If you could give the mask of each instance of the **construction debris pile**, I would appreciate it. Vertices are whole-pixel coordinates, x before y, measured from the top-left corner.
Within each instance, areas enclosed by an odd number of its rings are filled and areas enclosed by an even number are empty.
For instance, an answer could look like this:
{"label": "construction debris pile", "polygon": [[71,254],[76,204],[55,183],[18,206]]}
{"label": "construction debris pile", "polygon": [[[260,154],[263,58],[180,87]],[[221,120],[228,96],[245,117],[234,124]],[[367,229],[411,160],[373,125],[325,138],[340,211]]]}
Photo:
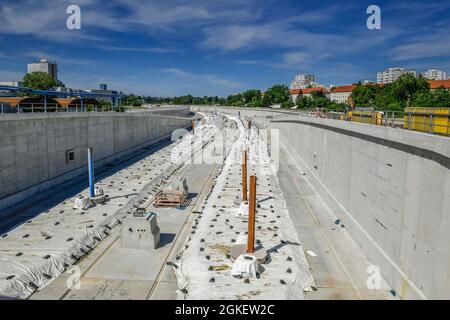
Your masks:
{"label": "construction debris pile", "polygon": [[[238,119],[226,116],[237,123],[238,138],[227,135],[225,145],[231,144],[224,165],[216,178],[214,187],[198,211],[191,230],[183,248],[172,265],[177,276],[179,287],[179,299],[304,299],[304,292],[314,288],[314,281],[301,245],[288,212],[284,198],[279,186],[275,167],[269,155],[268,145],[261,139],[256,128],[247,129],[247,124]],[[246,244],[248,236],[248,206],[242,205],[242,177],[241,167],[243,150],[248,150],[249,159],[248,166],[248,174],[258,176],[255,229],[257,249],[262,247],[267,254],[266,263],[260,264],[253,259],[254,255],[241,255],[234,262],[229,250],[239,244]]]}

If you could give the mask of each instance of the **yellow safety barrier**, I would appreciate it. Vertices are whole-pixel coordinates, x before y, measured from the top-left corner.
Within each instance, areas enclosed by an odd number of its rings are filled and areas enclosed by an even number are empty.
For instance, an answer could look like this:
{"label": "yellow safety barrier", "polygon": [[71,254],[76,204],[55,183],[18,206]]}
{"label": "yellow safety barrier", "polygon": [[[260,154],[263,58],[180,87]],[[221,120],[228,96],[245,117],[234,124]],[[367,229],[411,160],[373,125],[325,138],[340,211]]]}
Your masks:
{"label": "yellow safety barrier", "polygon": [[350,113],[349,114],[350,117],[352,122],[357,122],[370,124],[377,125],[382,125],[383,114],[382,112],[372,111],[363,111],[355,110]]}
{"label": "yellow safety barrier", "polygon": [[404,111],[404,128],[407,129],[439,134],[450,135],[450,108],[406,108]]}

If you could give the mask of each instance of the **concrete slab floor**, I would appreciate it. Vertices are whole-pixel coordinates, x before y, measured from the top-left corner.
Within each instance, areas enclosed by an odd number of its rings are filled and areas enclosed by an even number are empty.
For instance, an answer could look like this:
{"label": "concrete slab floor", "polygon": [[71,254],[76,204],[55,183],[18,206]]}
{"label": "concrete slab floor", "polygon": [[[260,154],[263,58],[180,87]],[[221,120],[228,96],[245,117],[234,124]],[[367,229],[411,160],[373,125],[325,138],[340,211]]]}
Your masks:
{"label": "concrete slab floor", "polygon": [[390,293],[390,289],[383,279],[382,290],[371,290],[367,288],[366,282],[369,275],[366,270],[371,264],[365,255],[345,229],[335,224],[336,217],[312,186],[308,183],[307,176],[303,175],[303,171],[293,159],[285,148],[281,146],[280,155],[280,168],[278,174],[281,188],[286,197],[286,203],[304,249],[313,275],[317,285],[317,291],[307,292],[306,299],[316,300],[365,299],[395,299]]}
{"label": "concrete slab floor", "polygon": [[161,230],[161,246],[156,250],[144,250],[122,249],[119,236],[120,232],[120,227],[115,228],[112,232],[109,244],[102,243],[84,258],[79,264],[83,274],[80,283],[80,288],[67,289],[67,281],[68,275],[64,274],[45,288],[32,295],[31,299],[49,299],[88,300],[99,299],[103,300],[126,299],[176,299],[177,282],[171,267],[166,267],[165,263],[168,259],[173,259],[178,249],[183,243],[186,233],[181,233],[176,242],[176,237],[182,229],[184,224],[192,224],[186,219],[195,208],[199,198],[205,197],[211,174],[217,170],[217,166],[209,165],[191,164],[182,173],[188,183],[190,195],[192,197],[190,206],[182,210],[174,208],[156,208],[150,205],[149,210],[155,212],[158,217],[158,223]]}

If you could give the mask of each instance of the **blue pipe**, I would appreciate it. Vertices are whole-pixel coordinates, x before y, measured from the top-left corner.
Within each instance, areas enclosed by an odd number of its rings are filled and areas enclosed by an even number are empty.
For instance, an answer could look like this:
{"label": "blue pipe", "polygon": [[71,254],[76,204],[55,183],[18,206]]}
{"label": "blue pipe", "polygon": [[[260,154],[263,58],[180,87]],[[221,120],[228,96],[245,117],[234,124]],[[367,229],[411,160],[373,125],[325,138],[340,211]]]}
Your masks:
{"label": "blue pipe", "polygon": [[88,164],[89,180],[90,194],[90,198],[92,198],[95,196],[94,177],[94,168],[92,152],[92,148],[90,147],[88,147]]}

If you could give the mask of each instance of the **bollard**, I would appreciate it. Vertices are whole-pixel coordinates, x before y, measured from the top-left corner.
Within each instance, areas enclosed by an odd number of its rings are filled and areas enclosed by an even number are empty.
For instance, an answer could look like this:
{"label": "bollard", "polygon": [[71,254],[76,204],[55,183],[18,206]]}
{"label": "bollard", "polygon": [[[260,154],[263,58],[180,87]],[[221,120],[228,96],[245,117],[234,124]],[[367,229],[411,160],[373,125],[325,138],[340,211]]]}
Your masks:
{"label": "bollard", "polygon": [[192,125],[192,131],[194,135],[195,133],[195,121],[193,120],[191,121]]}
{"label": "bollard", "polygon": [[250,119],[248,122],[248,129],[251,129],[252,123]]}
{"label": "bollard", "polygon": [[243,151],[243,155],[242,172],[242,201],[246,201],[248,200],[247,197],[247,151]]}
{"label": "bollard", "polygon": [[255,219],[256,197],[256,176],[250,176],[250,194],[249,205],[248,226],[248,230],[247,253],[254,253],[255,233]]}
{"label": "bollard", "polygon": [[94,178],[94,168],[92,151],[92,147],[88,147],[88,170],[89,176],[90,198],[94,198],[95,197]]}

